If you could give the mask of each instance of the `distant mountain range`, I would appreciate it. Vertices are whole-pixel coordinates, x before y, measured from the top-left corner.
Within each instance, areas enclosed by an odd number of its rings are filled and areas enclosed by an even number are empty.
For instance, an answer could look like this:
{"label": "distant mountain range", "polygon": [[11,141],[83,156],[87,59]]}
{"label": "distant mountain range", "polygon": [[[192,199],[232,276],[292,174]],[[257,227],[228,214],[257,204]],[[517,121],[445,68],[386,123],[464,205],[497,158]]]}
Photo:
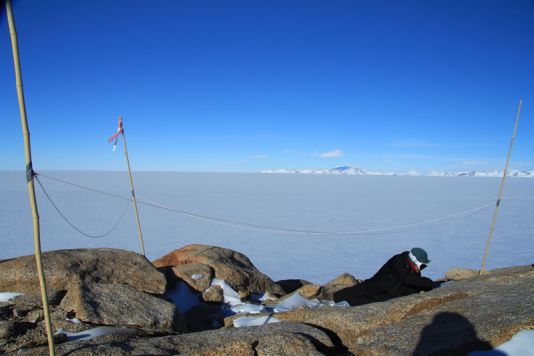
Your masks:
{"label": "distant mountain range", "polygon": [[[461,171],[457,172],[433,171],[427,174],[423,174],[416,171],[397,172],[377,171],[369,171],[361,168],[349,166],[341,166],[329,169],[320,169],[322,168],[296,170],[288,169],[283,169],[263,170],[262,173],[271,174],[305,174],[328,175],[344,175],[391,176],[429,176],[452,177],[502,177],[503,173],[503,170],[483,171]],[[508,176],[517,177],[534,177],[534,171],[530,171],[511,169],[508,172]]]}

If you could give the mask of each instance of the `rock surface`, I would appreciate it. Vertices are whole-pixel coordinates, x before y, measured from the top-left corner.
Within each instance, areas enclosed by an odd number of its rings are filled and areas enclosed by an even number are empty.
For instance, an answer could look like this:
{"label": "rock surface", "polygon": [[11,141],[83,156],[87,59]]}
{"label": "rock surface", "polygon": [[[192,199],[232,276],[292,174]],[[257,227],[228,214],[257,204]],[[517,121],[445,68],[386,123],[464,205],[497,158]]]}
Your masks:
{"label": "rock surface", "polygon": [[102,325],[137,328],[149,332],[185,332],[185,320],[174,304],[163,299],[141,292],[129,285],[115,284],[101,284],[86,283],[70,289],[61,303],[61,307],[68,312],[73,312],[77,319],[88,323]]}
{"label": "rock surface", "polygon": [[[93,263],[97,272],[92,272],[75,264],[63,267],[73,279],[68,283],[57,277],[54,286],[60,288],[50,290],[52,324],[55,329],[64,328],[71,332],[84,331],[98,325],[129,326],[142,330],[138,335],[109,335],[85,341],[71,341],[57,346],[57,354],[82,355],[130,355],[152,354],[167,355],[179,353],[201,355],[296,355],[337,354],[388,355],[466,354],[470,351],[487,349],[505,342],[520,329],[534,329],[534,266],[523,266],[496,270],[466,279],[444,283],[441,287],[429,292],[356,307],[322,307],[314,309],[305,308],[271,315],[282,322],[255,327],[207,329],[220,327],[224,310],[217,304],[202,304],[192,307],[186,314],[187,323],[195,333],[175,335],[176,331],[183,331],[184,320],[176,311],[175,306],[158,296],[149,294],[127,282],[116,282],[128,278],[113,275],[113,271]],[[46,337],[39,296],[25,295],[0,304],[0,353],[13,354],[17,352],[34,355],[46,354]],[[199,280],[201,270],[218,278],[234,277],[235,288],[242,294],[254,292],[261,294],[266,290],[256,289],[274,282],[257,271],[246,257],[229,250],[193,244],[199,254],[188,259],[172,254],[162,265],[172,268],[174,263],[182,261],[188,266],[201,265],[191,269],[184,269],[193,281]],[[345,274],[322,286],[308,284],[294,292],[312,298],[323,296],[325,289],[343,287],[358,281],[353,277]],[[143,258],[150,272],[134,272],[141,276],[164,276]],[[76,325],[65,320],[75,316],[83,321]],[[121,274],[128,269],[126,264],[117,269]],[[13,260],[0,262],[0,272],[4,263],[17,264]],[[136,277],[134,284],[144,284],[140,277]],[[217,287],[205,294],[219,294]],[[261,283],[256,272],[265,278]],[[82,260],[81,265],[90,266],[88,262]],[[24,283],[11,281],[11,286]],[[74,259],[62,259],[71,263]]]}
{"label": "rock surface", "polygon": [[207,289],[202,293],[202,297],[204,301],[209,302],[222,303],[224,300],[224,296],[223,291],[221,287],[217,285],[213,285]]}
{"label": "rock surface", "polygon": [[349,308],[324,308],[312,310],[303,309],[296,311],[276,314],[277,319],[301,322],[321,327],[336,334],[345,346],[354,354],[377,355],[418,354],[463,354],[469,351],[485,349],[501,344],[522,328],[534,329],[534,269],[531,265],[493,271],[489,274],[462,281],[452,282],[432,291],[395,299],[390,301]]}
{"label": "rock surface", "polygon": [[[175,305],[161,298],[166,289],[166,278],[144,256],[131,252],[112,249],[79,249],[47,252],[43,254],[43,261],[47,282],[51,318],[54,329],[64,328],[71,332],[83,331],[101,325],[135,327],[147,333],[175,333],[185,331],[185,322],[183,317],[177,310]],[[22,348],[29,348],[47,344],[44,322],[44,314],[42,309],[34,256],[26,256],[0,262],[0,291],[19,292],[26,294],[0,304],[0,319],[3,338],[0,338],[0,353],[11,353]],[[82,321],[76,325],[66,320],[76,316]],[[65,335],[57,335],[58,340],[64,339]]]}
{"label": "rock surface", "polygon": [[[100,342],[91,341],[66,343],[57,347],[58,354],[81,355],[171,355],[179,354],[198,355],[308,355],[338,354],[341,350],[334,343],[326,332],[308,325],[297,323],[279,323],[265,325],[261,327],[254,327],[235,329],[224,329],[172,336],[153,338],[143,338],[124,341]],[[43,348],[24,351],[22,355],[39,355],[47,351]]]}
{"label": "rock surface", "polygon": [[172,271],[176,276],[184,281],[192,288],[200,292],[202,292],[209,288],[211,281],[214,277],[214,271],[210,266],[203,264],[195,263],[187,264],[175,266],[172,267]]}
{"label": "rock surface", "polygon": [[448,270],[445,277],[446,280],[461,280],[466,279],[473,278],[479,275],[479,271],[471,269],[456,268]]}
{"label": "rock surface", "polygon": [[[156,267],[179,267],[181,270],[183,265],[202,265],[207,266],[213,269],[215,274],[215,278],[224,280],[235,290],[244,296],[253,293],[262,294],[260,293],[268,292],[279,295],[285,295],[284,290],[267,276],[260,272],[245,255],[232,250],[208,245],[192,244],[176,250],[158,259],[153,262]],[[196,273],[201,274],[204,269],[196,272],[188,266],[186,271],[190,276]],[[195,283],[192,283],[191,287],[195,288]]]}
{"label": "rock surface", "polygon": [[[0,302],[0,354],[15,354],[19,349],[36,347],[47,344],[47,339],[43,320],[40,316],[43,312],[40,303],[40,299],[35,296],[26,295],[17,297],[7,302]],[[57,304],[50,303],[50,314],[53,324],[56,328],[66,326],[65,314],[58,310]],[[63,336],[59,335],[55,336],[56,342],[65,341]],[[52,295],[57,295],[53,292]]]}
{"label": "rock surface", "polygon": [[287,294],[291,293],[304,286],[308,284],[313,284],[310,282],[305,280],[299,279],[288,279],[284,280],[280,280],[276,282],[285,292]]}
{"label": "rock surface", "polygon": [[357,279],[349,273],[342,273],[342,274],[325,284],[322,289],[320,294],[319,294],[318,298],[322,300],[333,300],[334,293],[340,290],[354,285],[362,281]]}
{"label": "rock surface", "polygon": [[[68,290],[71,283],[79,281],[104,283],[127,284],[141,291],[149,293],[164,294],[166,287],[166,281],[164,275],[158,271],[145,257],[139,254],[122,250],[121,249],[80,249],[51,251],[42,254],[43,264],[48,288],[58,290]],[[36,295],[40,293],[39,284],[36,270],[35,257],[31,255],[0,262],[0,291],[17,292]]]}

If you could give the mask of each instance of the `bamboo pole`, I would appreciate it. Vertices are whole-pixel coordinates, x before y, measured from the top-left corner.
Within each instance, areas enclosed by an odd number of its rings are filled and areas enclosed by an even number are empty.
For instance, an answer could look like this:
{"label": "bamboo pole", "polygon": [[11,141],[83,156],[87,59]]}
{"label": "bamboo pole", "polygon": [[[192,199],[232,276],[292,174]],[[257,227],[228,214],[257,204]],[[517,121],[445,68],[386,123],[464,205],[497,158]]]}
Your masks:
{"label": "bamboo pole", "polygon": [[510,159],[515,138],[517,130],[518,122],[521,110],[522,104],[522,99],[520,99],[517,113],[512,136],[507,158],[504,171],[499,190],[495,208],[490,229],[488,238],[482,262],[482,266],[480,272],[481,274],[486,273],[486,263],[489,250],[492,240],[495,226],[497,218],[499,212],[500,204],[503,195],[505,180],[506,180]]}
{"label": "bamboo pole", "polygon": [[[129,159],[124,129],[123,128],[122,135],[123,139],[125,156],[127,164],[129,176],[131,190],[134,206],[135,215],[136,219],[137,225],[141,246],[141,250],[143,255],[145,255],[145,251],[144,244],[141,227],[139,215],[136,198],[134,189],[134,185]],[[119,119],[123,119],[120,116]]]}
{"label": "bamboo pole", "polygon": [[11,4],[11,0],[6,0],[6,11],[11,38],[13,56],[16,80],[16,84],[25,150],[26,175],[29,197],[33,220],[34,244],[35,255],[45,320],[45,324],[50,355],[55,356],[54,343],[50,318],[46,284],[41,255],[40,230],[39,217],[35,192],[34,179],[34,172],[32,166],[30,135],[28,126],[23,87],[17,36],[12,8]]}

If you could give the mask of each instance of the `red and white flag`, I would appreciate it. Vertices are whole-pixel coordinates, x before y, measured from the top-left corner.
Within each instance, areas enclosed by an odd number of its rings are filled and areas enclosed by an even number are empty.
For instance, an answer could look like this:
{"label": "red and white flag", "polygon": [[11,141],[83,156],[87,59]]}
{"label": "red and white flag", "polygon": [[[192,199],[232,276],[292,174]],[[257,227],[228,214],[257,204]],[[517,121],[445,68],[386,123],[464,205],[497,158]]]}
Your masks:
{"label": "red and white flag", "polygon": [[118,140],[120,134],[123,134],[124,131],[122,123],[122,118],[123,117],[119,116],[118,123],[118,127],[117,132],[110,137],[108,139],[108,143],[110,143],[114,140],[115,140],[113,148],[113,151],[117,150],[116,149],[117,144]]}

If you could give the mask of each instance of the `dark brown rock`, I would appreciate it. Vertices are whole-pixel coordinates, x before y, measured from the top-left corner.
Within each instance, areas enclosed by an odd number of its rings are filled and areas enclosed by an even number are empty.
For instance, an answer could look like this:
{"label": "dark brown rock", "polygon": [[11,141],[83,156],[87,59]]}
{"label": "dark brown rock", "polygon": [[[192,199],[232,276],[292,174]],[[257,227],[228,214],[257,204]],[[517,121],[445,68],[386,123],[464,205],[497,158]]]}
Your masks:
{"label": "dark brown rock", "polygon": [[10,337],[14,335],[15,329],[15,327],[14,322],[7,320],[0,320],[0,339],[5,339]]}
{"label": "dark brown rock", "polygon": [[311,282],[305,280],[299,279],[287,279],[285,280],[280,280],[276,282],[287,294],[291,293],[304,286],[304,285],[311,284]]}
{"label": "dark brown rock", "polygon": [[186,312],[185,314],[187,329],[192,332],[208,330],[217,329],[223,326],[225,317],[224,312],[220,305],[212,304],[200,304],[195,306]]}
{"label": "dark brown rock", "polygon": [[330,281],[324,285],[318,298],[322,300],[333,300],[333,295],[338,291],[345,288],[350,287],[362,281],[357,279],[349,273],[343,273],[334,279]]}
{"label": "dark brown rock", "polygon": [[207,289],[202,293],[202,297],[204,301],[209,302],[221,303],[225,300],[224,299],[223,291],[221,287],[217,285],[213,285]]}

